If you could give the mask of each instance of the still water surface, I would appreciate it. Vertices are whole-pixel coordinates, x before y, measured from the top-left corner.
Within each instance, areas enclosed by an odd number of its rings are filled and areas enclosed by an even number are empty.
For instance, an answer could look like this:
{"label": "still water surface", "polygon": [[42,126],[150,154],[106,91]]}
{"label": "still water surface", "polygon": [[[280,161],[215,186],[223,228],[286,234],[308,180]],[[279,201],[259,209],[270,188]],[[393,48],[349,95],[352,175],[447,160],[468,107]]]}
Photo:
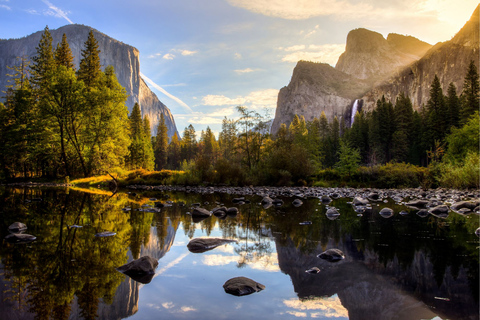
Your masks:
{"label": "still water surface", "polygon": [[[332,221],[325,216],[327,206],[315,198],[303,200],[303,206],[295,207],[291,204],[293,198],[284,198],[284,206],[263,209],[260,196],[246,197],[251,203],[239,205],[232,203],[234,196],[223,194],[200,194],[148,192],[135,195],[126,193],[100,194],[61,189],[0,189],[1,238],[8,236],[8,226],[17,220],[28,225],[27,233],[37,236],[37,241],[26,244],[10,244],[3,240],[0,252],[0,319],[215,319],[479,319],[479,240],[474,233],[479,224],[478,214],[465,216],[452,212],[444,219],[431,216],[419,217],[417,211],[395,203],[391,198],[386,202],[372,202],[372,210],[359,215],[350,204],[351,198],[335,199],[329,206],[336,207],[342,215]],[[147,284],[140,284],[114,269],[145,254],[159,261],[154,278]],[[243,275],[265,285],[265,290],[246,296],[238,297],[227,294],[222,287],[227,279]],[[189,213],[194,202],[210,210],[220,204],[238,207],[240,212],[236,217],[218,218],[214,216],[195,224]],[[188,241],[198,237],[218,237],[238,240],[203,253],[190,253],[187,248]],[[346,259],[334,264],[316,257],[328,248],[338,248],[345,253]],[[384,218],[377,213],[386,205],[396,212],[392,218]],[[173,203],[157,212],[147,212],[157,201]],[[103,231],[114,231],[116,236],[99,238],[94,235]],[[317,274],[305,273],[313,266],[322,270]],[[409,214],[400,215],[402,209]]]}

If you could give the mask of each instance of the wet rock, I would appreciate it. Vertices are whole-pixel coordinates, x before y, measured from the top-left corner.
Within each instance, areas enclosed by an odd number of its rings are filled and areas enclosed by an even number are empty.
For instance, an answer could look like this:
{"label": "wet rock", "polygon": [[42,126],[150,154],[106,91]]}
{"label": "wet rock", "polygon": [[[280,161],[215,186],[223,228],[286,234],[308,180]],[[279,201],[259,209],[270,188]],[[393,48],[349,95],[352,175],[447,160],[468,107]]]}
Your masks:
{"label": "wet rock", "polygon": [[327,204],[333,201],[332,198],[331,198],[327,195],[323,195],[321,198],[321,202],[325,204]]}
{"label": "wet rock", "polygon": [[235,216],[237,215],[239,211],[238,208],[234,207],[231,207],[227,209],[226,214],[229,216]]}
{"label": "wet rock", "polygon": [[23,223],[19,222],[14,222],[8,227],[8,231],[11,233],[21,233],[27,230],[27,226]]}
{"label": "wet rock", "polygon": [[244,277],[236,277],[231,279],[227,280],[223,286],[225,292],[233,295],[238,296],[248,295],[265,289],[265,286],[259,283],[258,283],[251,279]]}
{"label": "wet rock", "polygon": [[310,221],[302,221],[304,222],[300,222],[299,225],[310,225],[313,223]]}
{"label": "wet rock", "polygon": [[326,260],[330,262],[336,262],[344,259],[345,257],[344,253],[341,250],[337,249],[329,249],[325,251],[316,256],[322,259]]}
{"label": "wet rock", "polygon": [[95,234],[95,237],[108,237],[115,236],[116,234],[115,232],[105,231]]}
{"label": "wet rock", "polygon": [[219,246],[229,243],[233,242],[237,242],[236,240],[217,238],[195,238],[197,239],[193,239],[188,243],[187,247],[190,252],[195,253],[202,253],[213,249]]}
{"label": "wet rock", "polygon": [[319,273],[320,271],[321,270],[317,267],[313,267],[305,271],[306,273],[315,274]]}
{"label": "wet rock", "polygon": [[196,217],[205,218],[210,217],[212,214],[213,213],[208,210],[203,208],[197,207],[193,209],[192,213],[192,217]]}
{"label": "wet rock", "polygon": [[480,227],[476,229],[475,234],[478,236],[476,237],[480,237]]}
{"label": "wet rock", "polygon": [[149,256],[144,256],[140,258],[117,268],[117,270],[129,276],[134,280],[145,284],[150,283],[155,273],[155,269],[158,265],[158,261]]}
{"label": "wet rock", "polygon": [[420,217],[424,218],[428,216],[428,214],[429,214],[427,209],[420,209],[416,214]]}
{"label": "wet rock", "polygon": [[408,212],[404,210],[402,210],[402,212],[401,210],[399,214],[403,216],[408,215]]}
{"label": "wet rock", "polygon": [[381,199],[380,194],[376,193],[377,192],[373,192],[371,193],[366,197],[370,200],[375,201],[380,201]]}
{"label": "wet rock", "polygon": [[83,226],[77,225],[71,225],[67,227],[71,229],[76,229],[83,228]]}
{"label": "wet rock", "polygon": [[270,204],[274,203],[273,202],[273,201],[269,196],[265,196],[261,201],[261,205],[264,206]]}
{"label": "wet rock", "polygon": [[32,235],[29,234],[13,233],[6,236],[5,239],[7,242],[17,244],[29,243],[37,239],[36,238],[36,237]]}
{"label": "wet rock", "polygon": [[227,208],[225,207],[217,207],[219,208],[214,208],[212,211],[213,215],[220,218],[225,217],[227,214]]}
{"label": "wet rock", "polygon": [[332,207],[327,210],[326,215],[328,219],[333,220],[337,219],[340,215],[340,214],[336,208]]}
{"label": "wet rock", "polygon": [[293,206],[298,207],[302,205],[304,203],[299,199],[295,199],[292,203]]}
{"label": "wet rock", "polygon": [[278,199],[273,199],[273,205],[278,206],[282,206],[284,202],[282,201],[284,200]]}
{"label": "wet rock", "polygon": [[156,208],[163,208],[165,205],[161,202],[155,202],[154,205]]}
{"label": "wet rock", "polygon": [[441,218],[447,218],[448,216],[449,208],[445,205],[439,205],[428,210],[429,213],[434,216]]}
{"label": "wet rock", "polygon": [[385,207],[386,208],[382,208],[379,213],[383,218],[389,218],[393,217],[394,213],[394,212],[391,208]]}
{"label": "wet rock", "polygon": [[429,201],[423,200],[413,200],[415,201],[411,201],[405,204],[408,205],[406,206],[417,208],[425,208]]}
{"label": "wet rock", "polygon": [[245,197],[238,197],[240,198],[235,198],[231,201],[234,203],[246,202],[245,201]]}
{"label": "wet rock", "polygon": [[368,200],[361,197],[355,197],[353,200],[353,205],[357,206],[362,205],[364,206],[370,203],[369,202]]}
{"label": "wet rock", "polygon": [[451,205],[451,210],[457,212],[455,211],[459,211],[461,209],[468,208],[466,209],[474,210],[476,206],[479,206],[476,203],[467,201],[459,201],[461,202],[457,202]]}

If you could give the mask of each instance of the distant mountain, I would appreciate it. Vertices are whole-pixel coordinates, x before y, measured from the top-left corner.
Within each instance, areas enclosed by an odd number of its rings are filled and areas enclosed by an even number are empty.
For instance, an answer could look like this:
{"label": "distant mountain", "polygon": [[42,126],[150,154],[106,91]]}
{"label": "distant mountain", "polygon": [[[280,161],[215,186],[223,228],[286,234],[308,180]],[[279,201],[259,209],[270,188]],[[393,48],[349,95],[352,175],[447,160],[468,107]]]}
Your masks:
{"label": "distant mountain", "polygon": [[[152,133],[156,135],[156,130],[160,118],[160,114],[164,114],[165,121],[168,128],[168,135],[171,137],[177,130],[174,119],[170,111],[149,88],[140,76],[140,70],[139,51],[135,48],[112,38],[94,29],[93,29],[95,37],[99,45],[101,65],[104,67],[111,65],[115,68],[116,74],[120,84],[124,86],[129,96],[126,103],[130,112],[137,101],[142,109],[142,115],[148,115],[151,123]],[[14,66],[17,62],[16,58],[22,56],[26,56],[30,58],[36,55],[36,48],[44,31],[39,31],[31,35],[18,39],[0,40],[0,91],[4,91],[9,79],[6,75],[9,71],[6,66]],[[77,68],[81,57],[81,51],[90,31],[92,28],[83,25],[74,24],[64,26],[55,30],[50,30],[53,40],[53,46],[60,42],[63,34],[65,33],[74,57],[74,62]]]}
{"label": "distant mountain", "polygon": [[352,30],[347,37],[346,50],[340,57],[334,69],[328,65],[302,61],[298,62],[288,86],[281,89],[278,96],[276,113],[271,132],[276,133],[281,123],[289,124],[295,114],[303,115],[307,121],[317,117],[324,111],[330,121],[336,116],[347,125],[350,125],[351,110],[355,100],[361,98],[363,110],[372,110],[376,105],[376,101],[383,96],[393,101],[402,92],[408,96],[417,110],[428,101],[430,86],[435,75],[439,77],[444,91],[452,81],[457,86],[457,95],[463,88],[463,82],[469,62],[474,59],[478,69],[479,58],[479,7],[477,7],[472,17],[452,40],[432,46],[411,36],[405,36],[391,33],[386,40],[381,34],[365,29]]}

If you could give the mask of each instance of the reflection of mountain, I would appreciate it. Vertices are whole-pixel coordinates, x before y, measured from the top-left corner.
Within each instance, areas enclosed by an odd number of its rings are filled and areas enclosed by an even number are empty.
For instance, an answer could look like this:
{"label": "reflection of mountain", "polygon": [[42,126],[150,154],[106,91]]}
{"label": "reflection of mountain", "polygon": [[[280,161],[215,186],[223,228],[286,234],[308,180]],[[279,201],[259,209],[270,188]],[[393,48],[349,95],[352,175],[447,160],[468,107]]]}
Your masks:
{"label": "reflection of mountain", "polygon": [[[141,288],[141,284],[126,276],[125,279],[117,288],[112,303],[108,304],[102,301],[98,304],[98,319],[122,319],[135,314],[138,310],[139,289]],[[24,300],[28,296],[22,292],[25,286],[21,286],[20,293],[17,288],[13,288],[11,280],[5,279],[3,269],[5,268],[0,263],[0,318],[3,320],[13,320],[34,319],[34,314],[28,312],[29,307]],[[149,255],[157,260],[162,258],[170,249],[174,241],[176,231],[169,218],[166,235],[164,239],[159,239],[156,227],[151,227],[150,232],[150,237],[147,245],[142,245],[140,256]],[[82,319],[80,307],[76,297],[71,306],[70,320]],[[128,262],[134,259],[129,252],[129,257]]]}
{"label": "reflection of mountain", "polygon": [[[346,243],[340,243],[336,246],[332,243],[327,244],[329,248],[336,247],[345,252],[347,258],[343,261],[336,263],[329,263],[318,258],[313,254],[308,255],[304,254],[290,241],[283,247],[276,240],[279,265],[282,271],[291,277],[295,291],[302,300],[313,296],[322,297],[338,294],[343,306],[348,310],[350,319],[431,319],[438,314],[443,314],[452,319],[478,319],[478,302],[473,301],[465,269],[461,266],[455,281],[451,270],[447,270],[442,285],[438,288],[433,273],[434,264],[422,250],[416,252],[414,259],[411,265],[404,267],[395,259],[386,263],[381,262],[378,254],[367,248],[363,254],[357,251],[355,243],[348,239]],[[313,275],[304,272],[314,266],[320,267],[321,273]],[[435,297],[445,297],[454,296],[456,301],[435,300]],[[322,248],[318,246],[316,253],[323,252]],[[428,306],[434,306],[433,311]]]}

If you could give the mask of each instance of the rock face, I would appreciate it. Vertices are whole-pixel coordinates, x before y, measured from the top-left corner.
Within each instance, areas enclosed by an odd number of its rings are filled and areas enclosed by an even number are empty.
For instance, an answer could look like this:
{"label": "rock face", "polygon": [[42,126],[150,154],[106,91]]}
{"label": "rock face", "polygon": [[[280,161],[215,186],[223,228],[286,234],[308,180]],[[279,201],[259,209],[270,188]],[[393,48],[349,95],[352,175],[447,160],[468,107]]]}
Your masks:
{"label": "rock face", "polygon": [[431,46],[430,45],[415,38],[394,34],[389,35],[386,40],[380,33],[361,28],[350,31],[347,37],[346,48],[345,52],[340,56],[335,68],[338,70],[354,76],[361,79],[372,79],[379,80],[389,75],[397,69],[407,65],[421,58]]}
{"label": "rock face", "polygon": [[[177,131],[173,117],[170,111],[157,97],[148,87],[140,75],[140,70],[139,51],[135,48],[112,38],[94,29],[93,29],[95,37],[99,46],[101,63],[103,67],[111,65],[115,68],[116,74],[120,84],[125,88],[129,96],[126,103],[130,112],[137,101],[142,109],[142,115],[148,115],[150,119],[153,134],[156,134],[156,130],[161,113],[163,112],[168,129],[168,135],[171,136]],[[4,91],[9,79],[6,74],[11,72],[6,68],[18,64],[17,57],[25,56],[31,58],[36,55],[36,49],[44,31],[40,31],[20,39],[0,40],[0,91]],[[91,29],[90,27],[76,24],[64,26],[55,30],[50,30],[53,40],[53,48],[61,41],[63,33],[65,33],[74,57],[74,64],[78,67],[81,56],[81,51]]]}
{"label": "rock face", "polygon": [[472,17],[460,31],[451,40],[432,46],[413,37],[390,33],[386,39],[378,33],[364,29],[357,29],[350,32],[347,37],[346,50],[339,59],[335,68],[325,64],[299,61],[293,72],[292,78],[288,86],[280,89],[275,117],[270,133],[275,134],[282,123],[289,125],[295,115],[304,116],[307,121],[320,116],[323,110],[330,122],[335,116],[349,126],[354,100],[360,99],[363,111],[372,111],[376,106],[376,101],[383,96],[393,102],[401,92],[411,99],[414,109],[418,110],[428,102],[430,86],[436,74],[439,78],[445,92],[450,82],[455,83],[458,95],[463,88],[463,81],[470,61],[474,60],[479,69],[479,6]]}

